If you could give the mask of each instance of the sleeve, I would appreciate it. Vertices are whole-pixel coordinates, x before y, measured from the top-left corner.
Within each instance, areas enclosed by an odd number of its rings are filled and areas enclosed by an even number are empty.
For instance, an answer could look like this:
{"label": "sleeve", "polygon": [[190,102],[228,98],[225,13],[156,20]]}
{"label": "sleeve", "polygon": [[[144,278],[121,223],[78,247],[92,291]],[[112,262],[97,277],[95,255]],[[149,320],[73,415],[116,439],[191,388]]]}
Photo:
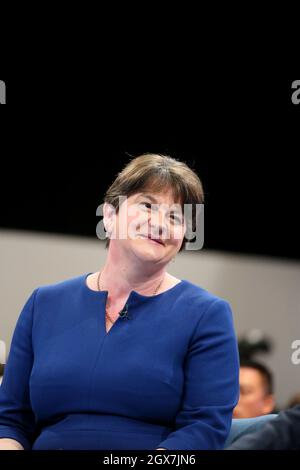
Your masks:
{"label": "sleeve", "polygon": [[300,450],[300,405],[280,413],[278,417],[267,423],[259,431],[243,436],[225,450]]}
{"label": "sleeve", "polygon": [[237,342],[234,330],[231,309],[228,303],[221,299],[216,299],[202,316],[198,322],[190,343],[185,362],[184,372],[185,378],[183,398],[181,408],[176,417],[174,431],[169,434],[166,439],[160,442],[157,448],[163,448],[167,450],[209,450],[222,449],[230,430],[233,410],[238,400],[239,392],[239,359]]}
{"label": "sleeve", "polygon": [[0,438],[9,438],[14,439],[20,443],[26,451],[31,448],[35,432],[35,417],[31,408],[29,390],[29,381],[33,360],[32,337],[32,327],[34,302],[37,288],[27,301],[22,310],[17,322],[13,336],[7,363],[5,368],[3,380],[0,389]]}

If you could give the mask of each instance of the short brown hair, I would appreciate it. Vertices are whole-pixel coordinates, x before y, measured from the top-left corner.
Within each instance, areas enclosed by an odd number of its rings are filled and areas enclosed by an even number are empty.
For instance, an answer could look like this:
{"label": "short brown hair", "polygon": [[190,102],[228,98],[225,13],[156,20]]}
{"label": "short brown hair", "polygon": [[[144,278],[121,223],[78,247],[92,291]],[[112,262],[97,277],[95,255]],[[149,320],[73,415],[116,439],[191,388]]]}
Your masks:
{"label": "short brown hair", "polygon": [[[202,184],[197,174],[185,163],[166,155],[158,154],[146,153],[132,159],[123,169],[108,189],[105,195],[104,201],[112,205],[118,213],[119,205],[119,196],[124,196],[129,197],[134,194],[147,191],[157,192],[164,191],[169,187],[173,192],[174,201],[180,203],[183,209],[185,204],[191,204],[193,208],[196,204],[204,204],[204,193]],[[193,229],[195,225],[194,214],[192,223]],[[109,238],[106,245],[109,246]]]}

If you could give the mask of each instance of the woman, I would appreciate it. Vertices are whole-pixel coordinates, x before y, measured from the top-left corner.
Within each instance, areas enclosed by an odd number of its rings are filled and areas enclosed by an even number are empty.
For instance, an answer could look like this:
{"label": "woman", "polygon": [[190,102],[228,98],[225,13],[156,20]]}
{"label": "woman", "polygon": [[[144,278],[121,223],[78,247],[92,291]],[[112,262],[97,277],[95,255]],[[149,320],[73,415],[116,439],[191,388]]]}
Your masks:
{"label": "woman", "polygon": [[[98,272],[77,277],[55,285],[41,287],[35,290],[24,307],[17,324],[0,394],[0,444],[3,449],[168,449],[222,449],[230,429],[232,413],[238,399],[238,353],[229,304],[188,281],[179,279],[166,272],[167,265],[183,247],[188,223],[183,210],[185,204],[202,204],[204,191],[198,177],[186,164],[165,156],[149,154],[134,158],[118,176],[106,193],[103,221],[108,238],[108,255],[104,266]],[[120,205],[119,195],[127,197]],[[192,227],[197,222],[193,211]]]}

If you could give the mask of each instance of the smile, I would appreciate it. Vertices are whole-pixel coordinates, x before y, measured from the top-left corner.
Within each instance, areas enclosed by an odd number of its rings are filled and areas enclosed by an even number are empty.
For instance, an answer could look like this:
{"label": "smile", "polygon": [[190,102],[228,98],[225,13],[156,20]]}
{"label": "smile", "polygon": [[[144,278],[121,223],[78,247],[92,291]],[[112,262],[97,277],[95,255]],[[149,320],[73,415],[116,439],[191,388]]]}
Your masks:
{"label": "smile", "polygon": [[140,235],[140,237],[145,238],[151,242],[157,244],[164,246],[164,242],[162,240],[149,237],[150,236]]}

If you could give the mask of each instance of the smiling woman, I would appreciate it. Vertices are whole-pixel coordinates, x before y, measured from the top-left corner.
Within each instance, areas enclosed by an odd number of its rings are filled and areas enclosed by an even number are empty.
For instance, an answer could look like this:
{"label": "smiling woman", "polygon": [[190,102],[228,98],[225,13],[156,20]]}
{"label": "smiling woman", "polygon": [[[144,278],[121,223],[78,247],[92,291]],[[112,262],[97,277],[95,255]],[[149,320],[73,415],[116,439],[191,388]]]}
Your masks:
{"label": "smiling woman", "polygon": [[[183,249],[185,240],[183,236],[186,229],[190,228],[194,232],[197,220],[195,207],[204,203],[204,193],[201,181],[196,173],[184,163],[167,156],[152,154],[146,154],[132,160],[123,170],[106,192],[105,201],[111,208],[110,214],[118,214],[120,207],[120,200],[125,197],[130,206],[132,214],[133,208],[137,209],[137,205],[147,213],[151,212],[152,221],[156,213],[162,215],[162,209],[159,213],[158,208],[166,209],[169,223],[174,227],[178,227],[180,231],[163,226],[168,236],[174,231],[173,237],[180,241],[179,249]],[[192,210],[188,226],[183,227],[185,207],[189,205]],[[112,228],[110,224],[109,230],[108,247],[112,236]],[[126,224],[126,217],[122,216],[122,225]],[[158,231],[158,227],[153,224],[152,230]],[[155,236],[159,238],[160,234],[156,232]],[[116,231],[112,237],[117,238]],[[135,224],[133,229],[139,228]],[[141,222],[145,221],[146,216]]]}
{"label": "smiling woman", "polygon": [[106,261],[98,272],[87,274],[53,285],[40,287],[34,291],[23,308],[16,327],[0,393],[0,449],[96,449],[100,450],[155,449],[181,450],[222,449],[230,429],[232,413],[238,399],[238,352],[231,311],[228,303],[187,280],[176,278],[167,272],[167,266],[183,247],[188,225],[195,226],[197,220],[195,213],[189,221],[183,210],[185,204],[203,204],[203,190],[199,177],[185,164],[166,156],[147,154],[133,159],[118,176],[106,193],[103,222],[109,239]]}

